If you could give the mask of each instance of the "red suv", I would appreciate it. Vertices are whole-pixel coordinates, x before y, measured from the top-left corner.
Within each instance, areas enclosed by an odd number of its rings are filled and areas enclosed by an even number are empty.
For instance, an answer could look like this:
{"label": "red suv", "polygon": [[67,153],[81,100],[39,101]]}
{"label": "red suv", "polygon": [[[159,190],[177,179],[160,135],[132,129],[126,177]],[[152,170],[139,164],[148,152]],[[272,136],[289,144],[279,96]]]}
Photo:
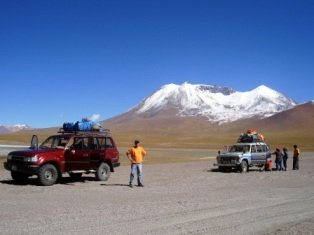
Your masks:
{"label": "red suv", "polygon": [[113,139],[108,132],[96,132],[92,131],[86,132],[60,133],[49,137],[38,147],[38,139],[36,135],[33,136],[30,149],[10,152],[4,165],[5,169],[9,170],[14,181],[21,183],[26,181],[31,175],[37,175],[40,184],[46,186],[53,185],[57,180],[61,178],[63,173],[68,173],[73,178],[80,178],[82,174],[95,173],[96,179],[100,181],[105,181],[109,179],[111,172],[114,172],[114,168],[119,166],[119,153]]}

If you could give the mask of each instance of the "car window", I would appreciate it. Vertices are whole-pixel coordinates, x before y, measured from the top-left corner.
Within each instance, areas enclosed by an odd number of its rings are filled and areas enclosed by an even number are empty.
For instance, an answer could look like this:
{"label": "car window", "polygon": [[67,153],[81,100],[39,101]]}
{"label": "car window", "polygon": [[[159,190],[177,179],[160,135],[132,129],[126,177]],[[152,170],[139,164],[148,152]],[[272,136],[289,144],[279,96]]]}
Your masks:
{"label": "car window", "polygon": [[111,140],[111,138],[105,138],[106,140],[106,147],[109,148],[113,148],[112,138]]}
{"label": "car window", "polygon": [[245,145],[233,145],[230,149],[229,151],[232,152],[244,152],[248,151],[249,146]]}
{"label": "car window", "polygon": [[256,151],[256,145],[252,145],[251,148],[251,153],[256,153],[257,149]]}
{"label": "car window", "polygon": [[88,141],[89,141],[87,137],[75,137],[74,140],[73,145],[73,149],[76,150],[86,150],[88,145]]}
{"label": "car window", "polygon": [[90,137],[88,141],[89,142],[88,144],[88,148],[91,150],[97,150],[98,148],[98,143],[97,138],[94,137]]}
{"label": "car window", "polygon": [[250,152],[250,146],[248,145],[244,145],[243,150],[244,153],[249,152]]}
{"label": "car window", "polygon": [[100,149],[113,148],[113,143],[111,139],[112,138],[104,137],[98,137],[98,145]]}
{"label": "car window", "polygon": [[105,138],[103,137],[98,137],[97,140],[99,150],[100,149],[105,149]]}
{"label": "car window", "polygon": [[62,147],[64,148],[68,142],[68,139],[63,136],[51,136],[47,138],[40,146],[40,148],[53,148]]}
{"label": "car window", "polygon": [[256,148],[257,148],[257,152],[262,153],[260,152],[265,152],[262,147],[262,145],[257,145]]}
{"label": "car window", "polygon": [[52,148],[53,144],[55,141],[55,137],[53,136],[49,137],[40,145],[40,148]]}
{"label": "car window", "polygon": [[267,145],[261,145],[262,151],[263,152],[267,152],[268,148],[267,149]]}
{"label": "car window", "polygon": [[264,145],[265,151],[266,152],[270,151],[270,149],[268,145]]}

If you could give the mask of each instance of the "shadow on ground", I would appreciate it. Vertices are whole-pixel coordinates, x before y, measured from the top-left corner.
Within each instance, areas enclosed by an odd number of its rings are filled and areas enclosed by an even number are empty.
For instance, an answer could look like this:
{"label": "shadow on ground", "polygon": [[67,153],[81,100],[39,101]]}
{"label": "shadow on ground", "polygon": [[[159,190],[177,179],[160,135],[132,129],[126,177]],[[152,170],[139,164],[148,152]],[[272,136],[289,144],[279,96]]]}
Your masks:
{"label": "shadow on ground", "polygon": [[[87,182],[96,181],[95,177],[93,177],[83,176],[82,178],[76,179],[69,177],[63,177],[56,182],[56,184],[70,185],[74,185],[74,183],[83,183]],[[8,179],[10,180],[1,180],[0,183],[3,184],[13,185],[22,186],[29,185],[38,186],[42,186],[38,183],[38,179],[36,177],[32,177],[30,178],[24,182],[18,182]]]}

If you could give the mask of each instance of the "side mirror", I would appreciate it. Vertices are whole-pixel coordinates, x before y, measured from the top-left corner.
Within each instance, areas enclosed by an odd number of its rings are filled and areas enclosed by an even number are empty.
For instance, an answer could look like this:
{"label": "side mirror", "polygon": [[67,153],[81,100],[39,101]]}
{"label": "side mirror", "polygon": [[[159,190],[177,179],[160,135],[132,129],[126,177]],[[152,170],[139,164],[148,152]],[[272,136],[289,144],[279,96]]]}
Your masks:
{"label": "side mirror", "polygon": [[31,141],[30,149],[38,149],[38,139],[37,135],[33,135]]}
{"label": "side mirror", "polygon": [[218,152],[218,155],[222,154],[221,153],[220,149]]}

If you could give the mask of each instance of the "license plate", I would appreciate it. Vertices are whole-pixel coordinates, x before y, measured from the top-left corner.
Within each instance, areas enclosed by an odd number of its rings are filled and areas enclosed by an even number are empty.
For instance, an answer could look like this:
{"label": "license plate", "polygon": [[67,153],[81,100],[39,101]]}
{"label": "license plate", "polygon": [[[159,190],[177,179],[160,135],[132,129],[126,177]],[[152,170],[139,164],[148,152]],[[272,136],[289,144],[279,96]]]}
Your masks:
{"label": "license plate", "polygon": [[12,165],[11,168],[12,171],[17,171],[18,170],[17,167],[18,166]]}
{"label": "license plate", "polygon": [[230,161],[223,161],[223,164],[230,164]]}

